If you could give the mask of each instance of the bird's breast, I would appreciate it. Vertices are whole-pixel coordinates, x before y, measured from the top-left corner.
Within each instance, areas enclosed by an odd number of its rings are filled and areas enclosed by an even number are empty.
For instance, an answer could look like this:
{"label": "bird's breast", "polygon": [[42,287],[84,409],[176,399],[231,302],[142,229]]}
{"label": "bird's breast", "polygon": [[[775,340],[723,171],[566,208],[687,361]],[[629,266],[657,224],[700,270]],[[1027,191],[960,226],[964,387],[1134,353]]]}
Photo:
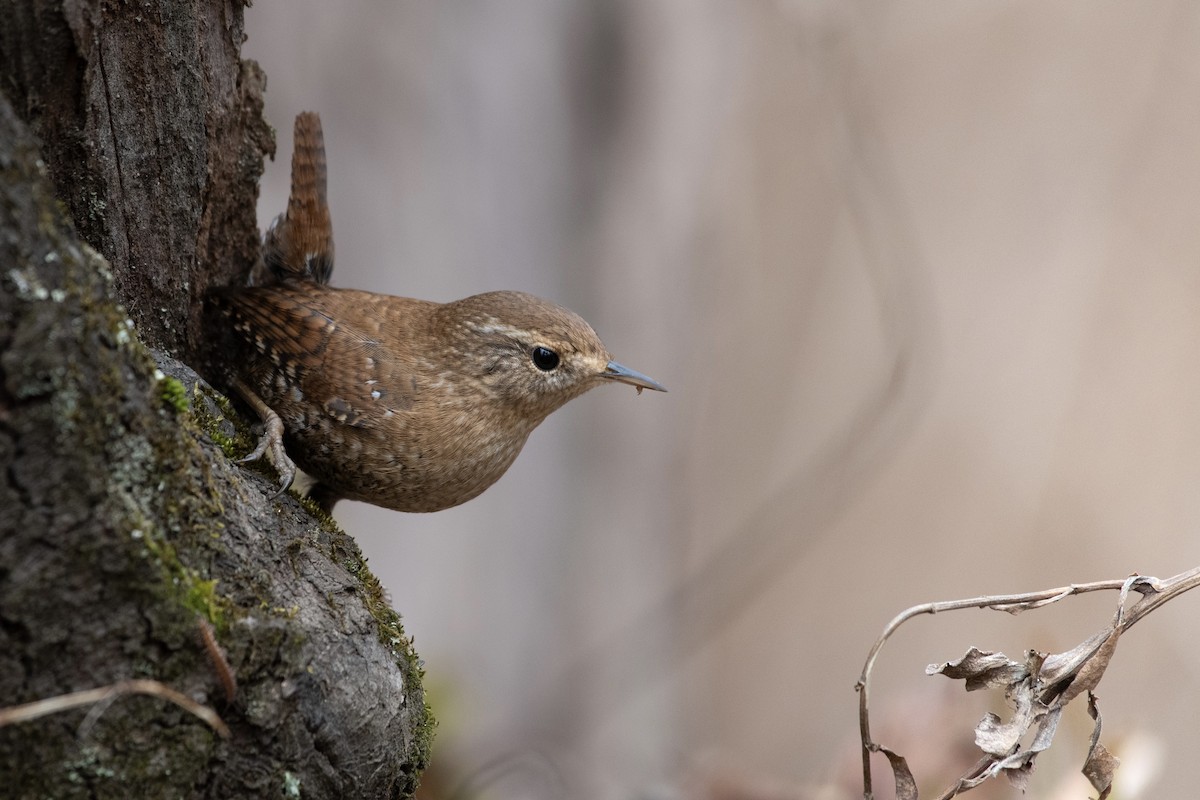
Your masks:
{"label": "bird's breast", "polygon": [[[532,428],[508,423],[478,404],[470,407],[432,389],[419,391],[410,409],[389,412],[363,413],[352,404],[344,404],[341,397],[327,399],[318,406],[327,409],[314,417],[315,403],[302,404],[306,415],[294,425],[287,422],[289,451],[304,470],[348,499],[358,499],[404,511],[432,511],[457,505],[475,497],[498,480],[517,458]],[[383,390],[380,401],[389,395]]]}

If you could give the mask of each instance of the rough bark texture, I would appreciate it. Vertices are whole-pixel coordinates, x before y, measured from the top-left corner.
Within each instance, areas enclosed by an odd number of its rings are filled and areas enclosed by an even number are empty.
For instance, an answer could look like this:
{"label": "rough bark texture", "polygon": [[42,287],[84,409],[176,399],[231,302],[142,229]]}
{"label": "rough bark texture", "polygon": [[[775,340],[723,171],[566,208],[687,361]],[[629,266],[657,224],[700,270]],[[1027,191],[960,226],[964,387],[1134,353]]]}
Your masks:
{"label": "rough bark texture", "polygon": [[264,77],[254,62],[240,60],[243,26],[242,7],[233,0],[158,0],[135,3],[73,0],[0,0],[0,72],[9,101],[42,141],[45,159],[59,198],[65,203],[80,236],[111,262],[116,295],[135,322],[142,341],[192,360],[203,348],[199,300],[210,286],[229,284],[256,259],[258,236],[253,210],[264,154],[274,154],[273,135],[261,116]]}
{"label": "rough bark texture", "polygon": [[[22,703],[130,678],[152,677],[214,706],[234,733],[227,741],[180,709],[154,697],[120,697],[80,731],[86,711],[68,712],[0,729],[0,784],[6,797],[403,797],[411,794],[428,755],[431,726],[415,654],[354,542],[327,519],[316,519],[291,497],[271,501],[273,476],[248,473],[229,459],[249,444],[225,402],[181,362],[159,354],[157,365],[142,342],[192,361],[203,353],[198,300],[205,288],[245,272],[255,257],[254,201],[262,157],[272,144],[260,114],[262,78],[254,64],[240,61],[241,7],[222,1],[131,3],[0,2],[0,237],[0,705]],[[198,617],[210,620],[239,684],[235,700],[226,701],[218,672],[198,636]]]}

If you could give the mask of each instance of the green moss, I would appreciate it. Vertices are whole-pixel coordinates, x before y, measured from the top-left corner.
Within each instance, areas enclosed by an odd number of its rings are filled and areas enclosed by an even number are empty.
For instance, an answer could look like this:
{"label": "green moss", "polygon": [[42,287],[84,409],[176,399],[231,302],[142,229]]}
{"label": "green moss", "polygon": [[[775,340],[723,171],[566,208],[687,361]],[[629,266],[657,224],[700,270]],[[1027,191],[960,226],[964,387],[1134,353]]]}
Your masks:
{"label": "green moss", "polygon": [[254,449],[255,438],[249,425],[234,411],[228,398],[205,385],[197,384],[193,390],[192,415],[201,431],[231,459],[238,459]]}
{"label": "green moss", "polygon": [[183,598],[183,605],[202,615],[211,622],[224,619],[223,610],[221,606],[222,599],[216,592],[217,579],[204,580],[197,577],[186,586]]}
{"label": "green moss", "polygon": [[[128,535],[143,542],[145,555],[158,564],[160,579],[150,584],[152,590],[173,606],[192,612],[172,617],[180,626],[173,636],[194,636],[194,614],[199,614],[211,623],[219,636],[227,633],[237,606],[217,590],[217,581],[188,563],[204,564],[203,552],[219,547],[223,509],[217,487],[204,459],[198,457],[198,430],[195,414],[201,404],[190,408],[186,386],[175,377],[163,377],[151,361],[149,371],[157,377],[157,398],[176,409],[177,424],[145,437],[108,437],[113,464],[126,465],[111,474],[109,497],[126,496]],[[136,338],[130,347],[142,348]]]}
{"label": "green moss", "polygon": [[165,376],[159,380],[159,393],[163,402],[181,415],[189,409],[189,401],[186,389],[181,381],[173,377]]}
{"label": "green moss", "polygon": [[144,540],[147,555],[152,556],[162,569],[165,579],[160,585],[166,594],[172,595],[178,604],[202,616],[212,624],[218,635],[225,635],[228,631],[231,618],[236,611],[236,606],[227,598],[217,591],[218,580],[207,579],[181,561],[174,546],[160,536],[148,533],[141,529],[134,529],[130,536]]}
{"label": "green moss", "polygon": [[323,528],[329,531],[335,531],[344,535],[344,533],[330,514],[326,511],[314,500],[309,496],[300,494],[292,489],[288,491],[301,505],[318,523]]}

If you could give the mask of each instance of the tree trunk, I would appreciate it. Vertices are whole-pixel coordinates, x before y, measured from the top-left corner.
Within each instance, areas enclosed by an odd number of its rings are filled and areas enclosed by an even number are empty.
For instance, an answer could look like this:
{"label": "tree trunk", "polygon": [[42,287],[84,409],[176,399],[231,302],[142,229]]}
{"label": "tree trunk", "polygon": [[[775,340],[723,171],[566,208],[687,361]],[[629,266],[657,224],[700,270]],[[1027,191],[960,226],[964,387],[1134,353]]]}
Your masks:
{"label": "tree trunk", "polygon": [[[274,474],[248,472],[230,459],[249,450],[249,435],[225,402],[182,362],[203,368],[221,357],[207,351],[199,303],[207,288],[240,280],[258,256],[254,204],[263,157],[274,145],[261,114],[262,76],[256,64],[240,60],[243,9],[233,0],[163,0],[141,3],[0,0],[0,315],[0,707],[137,678],[152,678],[215,708],[233,734],[225,740],[204,722],[161,698],[136,695],[0,728],[0,786],[5,797],[403,797],[411,795],[428,756],[432,722],[424,702],[417,657],[356,545],[327,518],[317,519],[289,495],[272,501]],[[211,625],[224,656],[204,644],[200,619]]]}

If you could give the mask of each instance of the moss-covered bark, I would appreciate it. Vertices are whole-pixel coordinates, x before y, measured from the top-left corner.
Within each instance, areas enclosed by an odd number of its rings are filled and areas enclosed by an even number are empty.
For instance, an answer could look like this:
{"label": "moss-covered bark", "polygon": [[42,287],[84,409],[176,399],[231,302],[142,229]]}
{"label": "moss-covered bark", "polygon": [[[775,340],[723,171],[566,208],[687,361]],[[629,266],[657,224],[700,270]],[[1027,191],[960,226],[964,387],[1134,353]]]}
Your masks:
{"label": "moss-covered bark", "polygon": [[[245,471],[228,458],[247,442],[222,399],[181,363],[160,354],[156,362],[142,341],[185,356],[202,351],[197,294],[253,260],[254,190],[264,151],[257,68],[240,62],[241,10],[223,0],[146,4],[1,3],[0,57],[0,88],[19,103],[19,114],[0,96],[0,706],[21,703],[131,678],[152,677],[214,706],[233,732],[226,741],[192,716],[158,698],[125,695],[79,731],[86,709],[0,729],[0,784],[6,797],[404,797],[412,792],[428,754],[431,727],[415,655],[352,539],[289,497],[271,500],[273,478]],[[199,636],[198,617],[210,620],[239,683],[230,703]],[[43,150],[20,116],[48,137]],[[77,229],[112,259],[111,264],[77,236]],[[175,104],[189,107],[164,128]]]}

